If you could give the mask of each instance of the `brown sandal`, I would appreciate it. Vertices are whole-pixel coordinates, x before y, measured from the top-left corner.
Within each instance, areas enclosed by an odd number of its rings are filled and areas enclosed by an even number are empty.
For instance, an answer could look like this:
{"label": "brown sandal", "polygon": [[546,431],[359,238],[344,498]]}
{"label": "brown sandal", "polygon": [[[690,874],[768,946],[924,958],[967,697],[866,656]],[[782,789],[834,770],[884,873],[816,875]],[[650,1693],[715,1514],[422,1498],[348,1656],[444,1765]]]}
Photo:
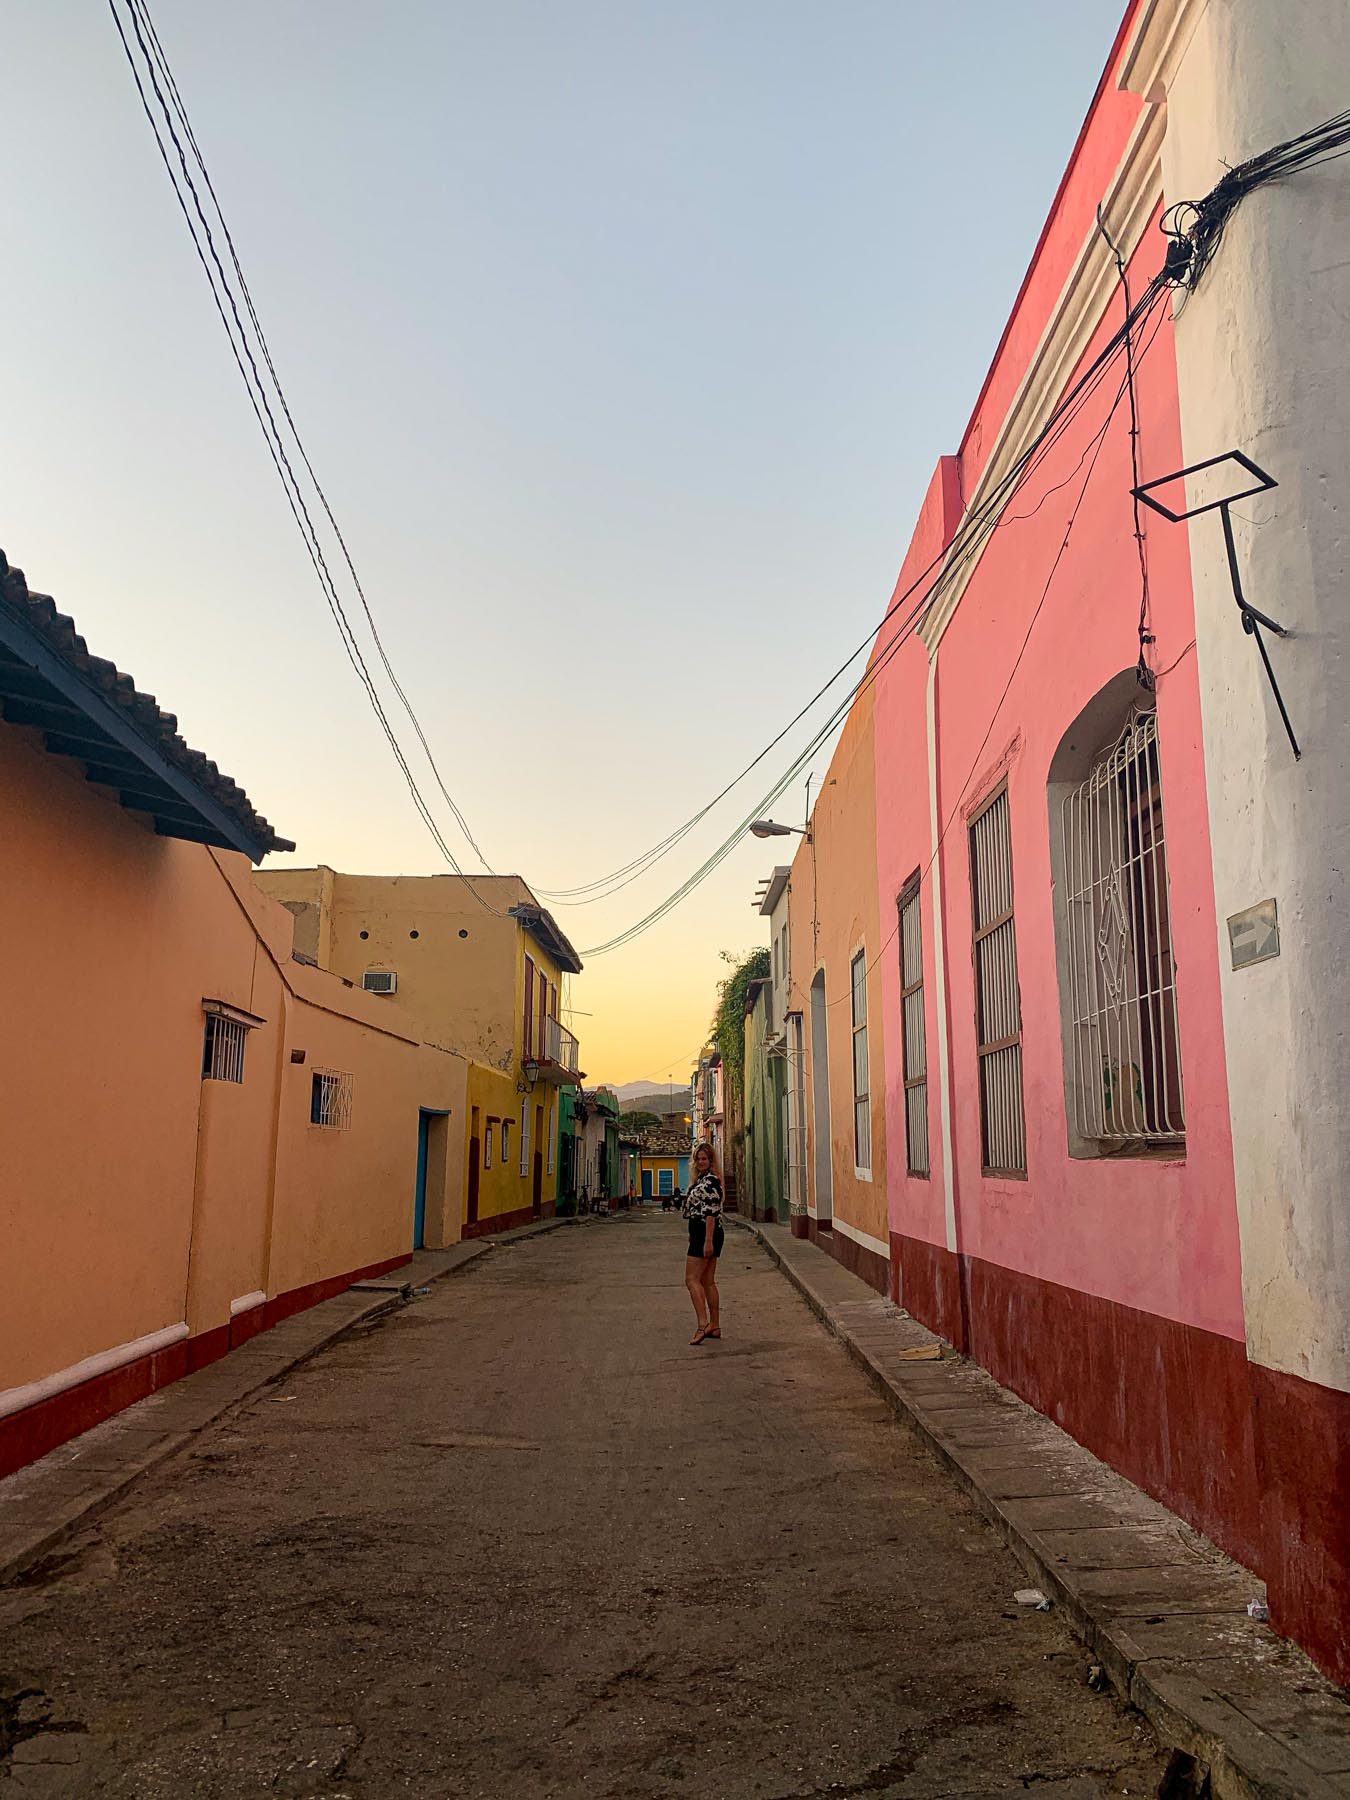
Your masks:
{"label": "brown sandal", "polygon": [[695,1335],[690,1341],[691,1347],[702,1343],[710,1335],[710,1329],[705,1326],[699,1328]]}
{"label": "brown sandal", "polygon": [[710,1327],[706,1331],[706,1337],[716,1340],[720,1340],[722,1336],[720,1327]]}

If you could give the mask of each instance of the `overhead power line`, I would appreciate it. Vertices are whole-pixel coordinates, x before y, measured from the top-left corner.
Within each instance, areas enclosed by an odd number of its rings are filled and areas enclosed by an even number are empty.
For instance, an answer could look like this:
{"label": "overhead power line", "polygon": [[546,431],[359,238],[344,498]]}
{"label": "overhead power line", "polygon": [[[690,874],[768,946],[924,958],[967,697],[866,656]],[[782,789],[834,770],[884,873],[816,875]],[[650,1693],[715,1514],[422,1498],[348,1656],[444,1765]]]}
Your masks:
{"label": "overhead power line", "polygon": [[[450,869],[463,878],[486,911],[499,912],[478,892],[446,841],[391,725],[323,551],[322,545],[257,363],[260,354],[296,450],[340,548],[385,672],[409,717],[442,795],[464,836],[486,867],[488,863],[442,778],[423,729],[386,653],[353,559],[300,436],[275,367],[230,232],[176,82],[144,0],[122,0],[140,58],[139,63],[114,0],[108,0],[113,20],[145,114],[190,236],[258,424],[342,642],[425,826]],[[212,226],[193,175],[185,140],[190,148],[224,238],[250,324],[246,327],[237,295],[217,249]],[[163,133],[151,107],[146,85],[147,80],[164,123]],[[172,143],[180,169],[176,174],[164,136]]]}
{"label": "overhead power line", "polygon": [[[760,801],[686,881],[626,930],[582,953],[593,958],[629,943],[659,921],[704,881],[739,843],[752,821],[763,815],[844,718],[859,693],[872,684],[913,631],[942,589],[976,557],[999,522],[1003,507],[1077,417],[1124,348],[1128,333],[1133,332],[1160,302],[1166,289],[1161,278],[1154,278],[1126,319],[1054,410],[1039,434],[959,527],[951,541],[889,606],[877,633],[866,641],[877,645],[866,671]],[[915,601],[907,615],[883,643],[882,635],[888,622],[909,601]],[[939,573],[925,586],[926,579],[936,568]],[[819,699],[832,683],[813,697]]]}

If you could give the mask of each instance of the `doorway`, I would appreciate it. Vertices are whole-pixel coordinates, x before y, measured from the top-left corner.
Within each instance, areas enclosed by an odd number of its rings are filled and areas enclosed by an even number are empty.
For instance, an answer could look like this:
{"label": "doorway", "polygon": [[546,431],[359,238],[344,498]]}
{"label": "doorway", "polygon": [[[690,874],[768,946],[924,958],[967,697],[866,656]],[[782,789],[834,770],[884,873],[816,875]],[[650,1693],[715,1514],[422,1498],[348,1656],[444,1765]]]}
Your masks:
{"label": "doorway", "polygon": [[424,1249],[427,1239],[427,1217],[429,1208],[440,1222],[433,1234],[436,1241],[444,1242],[444,1221],[443,1212],[448,1134],[448,1111],[422,1107],[419,1111],[413,1230],[413,1250]]}
{"label": "doorway", "polygon": [[469,1145],[469,1153],[466,1210],[466,1224],[477,1224],[479,1212],[481,1150],[480,1129],[480,1109],[474,1106],[471,1113],[471,1133]]}
{"label": "doorway", "polygon": [[817,972],[811,987],[811,1059],[814,1191],[815,1207],[818,1229],[830,1229],[832,1218],[832,1159],[828,1040],[828,1017],[825,993],[825,972],[823,968]]}
{"label": "doorway", "polygon": [[532,1216],[537,1219],[542,1213],[543,1177],[544,1162],[543,1141],[544,1124],[542,1106],[536,1105],[534,1109],[534,1146],[532,1176]]}

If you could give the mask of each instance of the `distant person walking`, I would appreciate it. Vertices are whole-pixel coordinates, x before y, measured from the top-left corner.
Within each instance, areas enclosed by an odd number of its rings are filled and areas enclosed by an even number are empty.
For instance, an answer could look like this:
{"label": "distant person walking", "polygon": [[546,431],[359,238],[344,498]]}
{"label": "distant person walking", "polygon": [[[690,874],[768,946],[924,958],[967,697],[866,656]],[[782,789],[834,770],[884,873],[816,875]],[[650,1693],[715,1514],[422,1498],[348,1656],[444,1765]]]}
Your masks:
{"label": "distant person walking", "polygon": [[716,1281],[716,1266],[723,1249],[724,1235],[722,1220],[723,1190],[715,1152],[710,1144],[702,1143],[695,1150],[693,1160],[693,1181],[683,1202],[682,1211],[688,1225],[688,1251],[686,1265],[686,1285],[694,1307],[698,1328],[690,1343],[697,1346],[709,1338],[720,1339],[720,1297]]}

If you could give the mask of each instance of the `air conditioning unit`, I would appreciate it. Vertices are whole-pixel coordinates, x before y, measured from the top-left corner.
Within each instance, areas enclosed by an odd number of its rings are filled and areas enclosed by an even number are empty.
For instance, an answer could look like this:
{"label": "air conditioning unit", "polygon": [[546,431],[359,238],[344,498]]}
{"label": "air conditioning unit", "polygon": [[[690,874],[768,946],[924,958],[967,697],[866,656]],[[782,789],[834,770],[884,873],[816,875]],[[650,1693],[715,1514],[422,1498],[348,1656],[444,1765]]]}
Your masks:
{"label": "air conditioning unit", "polygon": [[368,992],[383,995],[393,995],[397,992],[398,978],[396,971],[382,970],[367,970],[362,977],[362,989]]}

